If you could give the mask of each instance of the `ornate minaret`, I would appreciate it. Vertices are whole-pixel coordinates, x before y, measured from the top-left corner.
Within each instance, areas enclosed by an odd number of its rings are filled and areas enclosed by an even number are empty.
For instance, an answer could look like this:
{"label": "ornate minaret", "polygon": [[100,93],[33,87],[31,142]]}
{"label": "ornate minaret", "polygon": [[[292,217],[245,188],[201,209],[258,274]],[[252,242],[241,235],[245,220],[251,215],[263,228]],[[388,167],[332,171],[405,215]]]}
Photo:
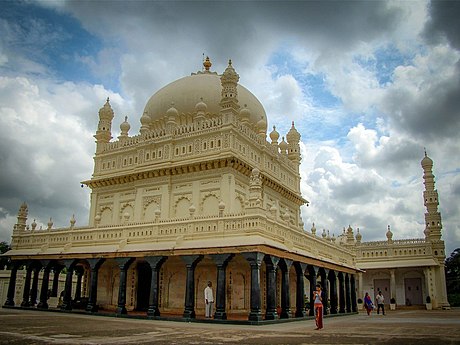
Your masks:
{"label": "ornate minaret", "polygon": [[294,121],[293,120],[292,125],[290,131],[287,133],[286,138],[288,142],[288,158],[292,161],[298,164],[300,164],[301,157],[300,152],[300,148],[299,144],[301,135],[299,133],[296,129],[294,125]]}
{"label": "ornate minaret", "polygon": [[424,200],[424,204],[426,208],[425,219],[425,236],[426,240],[434,242],[441,240],[441,232],[442,228],[441,215],[438,211],[438,207],[439,203],[438,194],[437,190],[435,188],[435,183],[434,176],[432,172],[433,161],[429,158],[425,151],[425,157],[422,159],[421,164],[424,171],[423,177],[425,186],[425,190],[423,193]]}
{"label": "ornate minaret", "polygon": [[98,128],[94,136],[96,139],[96,153],[101,152],[104,148],[105,144],[109,142],[112,138],[111,131],[112,120],[114,117],[114,113],[109,102],[109,97],[103,107],[99,111],[99,119]]}
{"label": "ornate minaret", "polygon": [[237,74],[232,66],[231,60],[229,60],[229,63],[226,69],[220,78],[222,87],[221,94],[221,98],[220,105],[222,109],[221,112],[224,113],[231,113],[236,116],[238,116],[240,107],[238,103],[238,96],[237,87],[239,79],[239,75]]}
{"label": "ornate minaret", "polygon": [[28,207],[26,203],[25,202],[20,206],[17,217],[17,222],[15,226],[15,229],[21,231],[22,231],[26,229],[26,225],[28,214]]}

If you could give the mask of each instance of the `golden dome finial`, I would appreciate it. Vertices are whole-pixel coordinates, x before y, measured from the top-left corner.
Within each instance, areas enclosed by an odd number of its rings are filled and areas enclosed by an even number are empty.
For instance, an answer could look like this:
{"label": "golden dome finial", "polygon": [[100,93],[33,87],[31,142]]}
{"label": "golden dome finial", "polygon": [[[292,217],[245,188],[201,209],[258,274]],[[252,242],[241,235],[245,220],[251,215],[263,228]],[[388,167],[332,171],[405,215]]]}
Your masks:
{"label": "golden dome finial", "polygon": [[211,66],[212,66],[212,64],[208,56],[207,56],[204,62],[203,61],[203,65],[206,71],[209,71]]}

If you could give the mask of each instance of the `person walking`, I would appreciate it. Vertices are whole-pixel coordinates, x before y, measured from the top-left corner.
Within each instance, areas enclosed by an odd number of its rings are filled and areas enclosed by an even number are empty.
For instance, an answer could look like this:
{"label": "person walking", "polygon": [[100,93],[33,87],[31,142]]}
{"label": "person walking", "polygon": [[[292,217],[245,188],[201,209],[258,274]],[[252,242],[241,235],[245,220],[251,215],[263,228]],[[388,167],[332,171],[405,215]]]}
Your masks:
{"label": "person walking", "polygon": [[323,328],[323,311],[322,296],[322,292],[321,285],[317,283],[316,287],[316,291],[313,292],[314,302],[314,310],[315,320],[317,328],[314,330],[319,330]]}
{"label": "person walking", "polygon": [[376,297],[377,307],[377,313],[378,315],[381,307],[382,310],[382,315],[385,315],[384,305],[384,301],[385,301],[384,297],[380,289]]}
{"label": "person walking", "polygon": [[205,306],[205,317],[208,318],[212,318],[213,309],[213,305],[214,301],[212,287],[212,282],[210,281],[208,281],[207,286],[204,290]]}
{"label": "person walking", "polygon": [[367,315],[371,315],[370,314],[373,309],[373,303],[371,298],[369,294],[366,291],[364,299],[364,305],[367,312]]}

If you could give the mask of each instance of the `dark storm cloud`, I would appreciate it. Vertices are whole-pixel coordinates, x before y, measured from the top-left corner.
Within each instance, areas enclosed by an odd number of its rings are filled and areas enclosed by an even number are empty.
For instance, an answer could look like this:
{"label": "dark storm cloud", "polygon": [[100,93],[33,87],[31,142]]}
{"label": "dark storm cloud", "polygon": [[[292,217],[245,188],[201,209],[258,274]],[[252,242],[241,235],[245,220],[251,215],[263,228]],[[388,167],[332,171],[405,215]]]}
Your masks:
{"label": "dark storm cloud", "polygon": [[435,44],[441,42],[443,38],[447,39],[451,46],[460,51],[460,1],[431,1],[429,8],[430,19],[426,22],[424,33],[425,38],[430,42]]}

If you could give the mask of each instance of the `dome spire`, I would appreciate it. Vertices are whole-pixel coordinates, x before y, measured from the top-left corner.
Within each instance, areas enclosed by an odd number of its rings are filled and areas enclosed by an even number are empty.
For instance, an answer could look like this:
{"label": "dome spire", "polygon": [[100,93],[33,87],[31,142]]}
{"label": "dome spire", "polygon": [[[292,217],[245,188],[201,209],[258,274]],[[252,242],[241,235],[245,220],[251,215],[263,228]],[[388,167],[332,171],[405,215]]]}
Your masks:
{"label": "dome spire", "polygon": [[210,70],[211,65],[212,67],[212,62],[210,60],[209,56],[206,56],[206,58],[204,62],[203,61],[203,65],[205,69],[205,71],[209,72]]}

